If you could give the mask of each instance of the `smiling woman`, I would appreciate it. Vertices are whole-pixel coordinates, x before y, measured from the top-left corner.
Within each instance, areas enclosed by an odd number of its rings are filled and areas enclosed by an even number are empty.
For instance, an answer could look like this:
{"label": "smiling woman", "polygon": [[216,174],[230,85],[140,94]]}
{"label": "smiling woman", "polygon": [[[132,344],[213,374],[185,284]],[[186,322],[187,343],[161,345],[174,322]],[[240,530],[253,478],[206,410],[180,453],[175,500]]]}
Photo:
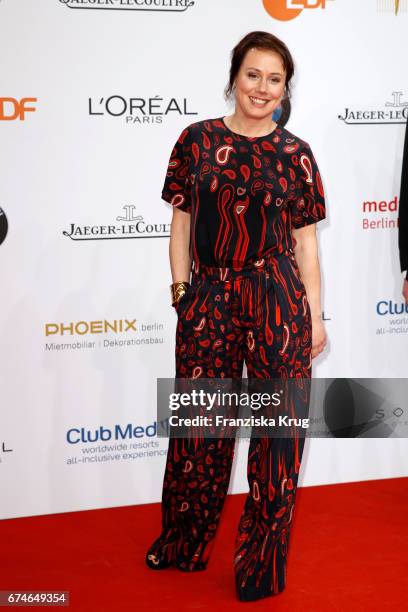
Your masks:
{"label": "smiling woman", "polygon": [[[289,91],[294,63],[285,44],[267,32],[251,32],[233,49],[227,97],[235,93],[235,113],[199,121],[184,127],[172,148],[161,197],[173,207],[170,246],[170,262],[173,280],[172,297],[177,316],[176,341],[176,378],[240,379],[245,361],[249,379],[294,379],[305,388],[305,379],[310,379],[312,358],[322,351],[326,341],[320,306],[320,278],[315,225],[325,217],[325,200],[319,169],[309,144],[273,120],[273,114]],[[162,532],[146,552],[146,564],[153,570],[174,566],[183,571],[199,571],[207,568],[229,483],[236,438],[220,435],[218,441],[193,432],[189,438],[177,437],[171,429],[162,495]],[[235,545],[234,567],[237,597],[242,601],[255,600],[281,592],[285,588],[287,551],[304,441],[304,436],[279,439],[251,437],[248,455],[248,494],[238,527]],[[294,413],[293,401],[289,398],[282,415]]]}
{"label": "smiling woman", "polygon": [[[240,126],[248,128],[251,134],[258,135],[254,132],[264,125],[266,128],[270,125],[273,112],[279,107],[283,99],[291,97],[291,82],[294,72],[294,62],[289,50],[283,41],[271,34],[263,32],[251,32],[238,43],[232,52],[228,86],[225,91],[226,100],[235,94],[236,107],[234,115],[231,119],[237,131],[242,133]],[[247,112],[257,108],[262,109],[263,113],[259,116],[255,115],[251,122]],[[272,130],[266,129],[263,133],[268,133]]]}

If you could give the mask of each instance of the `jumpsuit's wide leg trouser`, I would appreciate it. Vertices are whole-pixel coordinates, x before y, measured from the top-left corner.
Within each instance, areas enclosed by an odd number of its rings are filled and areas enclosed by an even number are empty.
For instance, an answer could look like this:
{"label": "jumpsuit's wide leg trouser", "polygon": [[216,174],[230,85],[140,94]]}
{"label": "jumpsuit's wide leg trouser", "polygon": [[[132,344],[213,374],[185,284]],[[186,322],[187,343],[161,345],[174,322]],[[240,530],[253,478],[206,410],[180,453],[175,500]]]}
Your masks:
{"label": "jumpsuit's wide leg trouser", "polygon": [[[176,334],[176,378],[241,378],[244,359],[249,379],[296,378],[311,378],[311,318],[305,292],[293,254],[287,252],[262,266],[241,272],[203,266],[193,274],[192,285],[176,307],[178,319]],[[234,568],[237,597],[244,602],[280,593],[286,587],[286,560],[298,478],[305,438],[294,437],[280,438],[256,437],[253,433],[249,444],[247,474],[249,490],[239,523],[235,543]],[[210,557],[229,484],[235,444],[235,438],[174,438],[170,434],[162,496],[162,533],[149,549],[150,566],[165,567],[174,564],[182,570],[191,571],[205,569]]]}

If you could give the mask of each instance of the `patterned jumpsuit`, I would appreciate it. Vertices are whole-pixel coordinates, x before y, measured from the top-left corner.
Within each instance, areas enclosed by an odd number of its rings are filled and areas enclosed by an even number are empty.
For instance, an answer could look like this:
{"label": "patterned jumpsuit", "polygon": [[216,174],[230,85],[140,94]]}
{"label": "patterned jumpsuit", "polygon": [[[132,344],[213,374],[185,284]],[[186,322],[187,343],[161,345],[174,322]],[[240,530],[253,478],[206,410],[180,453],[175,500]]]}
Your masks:
{"label": "patterned jumpsuit", "polygon": [[[176,378],[241,378],[245,361],[249,379],[311,378],[311,313],[294,254],[291,230],[325,219],[325,198],[318,167],[309,145],[281,126],[266,136],[248,137],[232,132],[221,117],[192,123],[183,129],[172,150],[162,193],[162,199],[191,214],[190,256],[192,261],[191,286],[177,304],[176,356]],[[280,593],[286,586],[286,559],[304,438],[250,438],[247,472],[249,489],[237,530],[234,558],[234,570],[237,596],[242,602]],[[206,569],[229,485],[235,438],[210,438],[190,439],[170,437],[162,493],[162,533],[148,549],[146,560],[150,567],[159,569],[173,565],[186,572]]]}

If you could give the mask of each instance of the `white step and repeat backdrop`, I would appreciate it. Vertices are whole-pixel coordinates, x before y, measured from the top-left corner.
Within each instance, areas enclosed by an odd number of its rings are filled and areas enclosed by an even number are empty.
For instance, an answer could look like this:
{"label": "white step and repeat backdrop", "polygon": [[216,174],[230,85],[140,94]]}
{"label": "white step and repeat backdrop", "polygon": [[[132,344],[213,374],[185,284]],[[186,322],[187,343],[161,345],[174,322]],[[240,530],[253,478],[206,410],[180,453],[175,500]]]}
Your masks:
{"label": "white step and repeat backdrop", "polygon": [[[297,68],[288,129],[310,143],[319,164],[327,195],[328,218],[318,226],[323,283],[324,316],[330,341],[327,351],[314,362],[315,377],[405,377],[407,369],[408,313],[403,306],[397,244],[397,215],[405,123],[408,112],[408,74],[401,59],[407,56],[408,1],[333,0],[0,0],[0,122],[1,144],[0,221],[1,297],[0,440],[1,516],[5,518],[160,501],[167,440],[156,436],[156,378],[174,376],[174,342],[176,315],[169,303],[170,272],[168,250],[171,207],[159,198],[171,148],[182,128],[191,122],[233,112],[223,99],[232,47],[250,30],[266,30],[284,39],[293,54]],[[300,485],[334,483],[407,475],[408,451],[405,439],[307,440]],[[230,488],[231,493],[246,491],[246,457],[248,441],[240,440]]]}

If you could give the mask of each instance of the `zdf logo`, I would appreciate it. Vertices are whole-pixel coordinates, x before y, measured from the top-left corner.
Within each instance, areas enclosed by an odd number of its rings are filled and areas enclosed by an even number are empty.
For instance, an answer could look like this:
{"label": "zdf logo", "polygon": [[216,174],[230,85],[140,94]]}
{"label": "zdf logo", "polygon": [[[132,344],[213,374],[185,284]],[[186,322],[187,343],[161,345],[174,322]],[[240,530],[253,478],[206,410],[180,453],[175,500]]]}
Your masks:
{"label": "zdf logo", "polygon": [[315,9],[319,8],[324,9],[326,8],[326,3],[333,0],[263,0],[263,4],[266,11],[274,18],[283,21],[288,21],[297,17],[305,9]]}
{"label": "zdf logo", "polygon": [[36,108],[31,104],[37,102],[37,98],[22,98],[20,101],[14,98],[8,97],[0,97],[0,120],[14,120],[18,119],[24,122],[26,113],[31,112],[35,112]]}

